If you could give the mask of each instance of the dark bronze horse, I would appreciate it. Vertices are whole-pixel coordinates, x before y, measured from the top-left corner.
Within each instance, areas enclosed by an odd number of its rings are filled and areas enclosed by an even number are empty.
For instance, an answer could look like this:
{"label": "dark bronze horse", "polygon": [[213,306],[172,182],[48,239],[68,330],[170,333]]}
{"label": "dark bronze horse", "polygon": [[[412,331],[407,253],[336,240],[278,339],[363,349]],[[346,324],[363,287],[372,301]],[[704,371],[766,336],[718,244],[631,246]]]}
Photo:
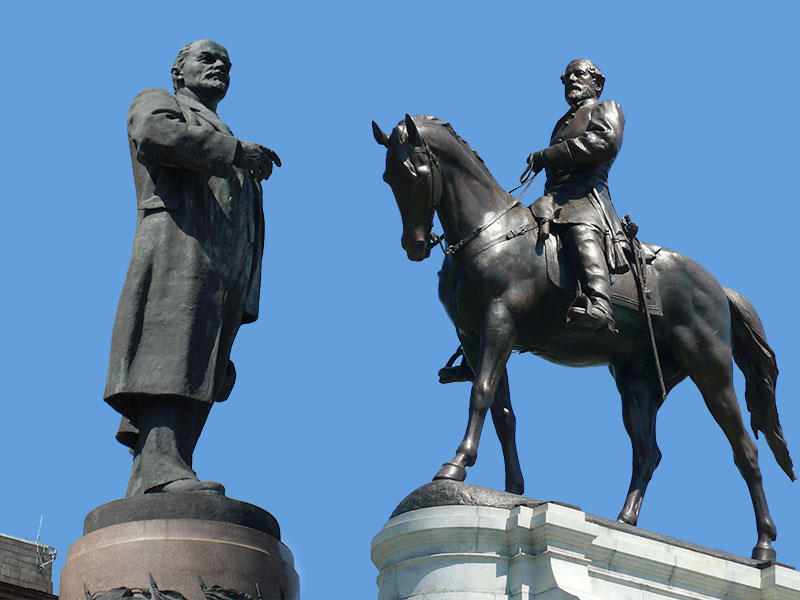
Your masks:
{"label": "dark bronze horse", "polygon": [[[663,401],[644,313],[629,309],[616,309],[618,334],[605,336],[566,327],[565,313],[573,297],[548,281],[544,255],[530,210],[520,204],[508,210],[515,200],[497,184],[478,155],[444,122],[429,116],[406,117],[388,136],[373,122],[374,138],[387,149],[385,181],[391,186],[401,214],[403,226],[402,245],[411,261],[420,261],[430,256],[433,215],[437,213],[449,245],[467,239],[458,252],[446,256],[440,274],[439,297],[452,321],[474,374],[466,432],[454,458],[443,465],[434,479],[465,480],[466,469],[476,462],[479,439],[486,414],[490,410],[504,454],[507,491],[522,494],[524,487],[515,441],[515,418],[511,407],[506,364],[512,350],[532,352],[557,364],[578,367],[607,364],[621,394],[624,424],[633,445],[633,469],[630,487],[618,520],[635,526],[646,488],[661,457],[655,438],[656,415]],[[735,463],[750,490],[759,538],[751,556],[761,561],[775,560],[776,529],[768,510],[755,445],[744,426],[733,386],[732,358],[745,375],[747,404],[754,433],[763,432],[779,464],[791,479],[795,478],[775,405],[776,361],[754,308],[742,295],[724,288],[699,264],[673,251],[661,249],[652,265],[662,296],[663,316],[653,317],[654,331],[667,393],[688,375],[701,391],[707,407],[731,443]]]}

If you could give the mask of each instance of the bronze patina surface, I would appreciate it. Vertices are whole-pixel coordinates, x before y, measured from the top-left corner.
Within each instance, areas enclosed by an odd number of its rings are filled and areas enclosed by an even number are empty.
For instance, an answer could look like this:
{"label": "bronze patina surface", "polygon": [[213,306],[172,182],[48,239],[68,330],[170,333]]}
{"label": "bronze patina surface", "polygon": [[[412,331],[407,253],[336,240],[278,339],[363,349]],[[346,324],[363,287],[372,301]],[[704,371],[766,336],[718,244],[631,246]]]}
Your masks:
{"label": "bronze patina surface", "polygon": [[[515,440],[515,417],[511,406],[506,363],[512,351],[531,352],[558,364],[575,367],[608,366],[621,396],[624,424],[633,446],[633,468],[630,486],[618,520],[636,525],[647,486],[661,458],[655,435],[656,415],[665,398],[658,375],[662,373],[666,394],[687,377],[698,387],[710,412],[730,442],[735,462],[748,487],[754,508],[758,537],[752,558],[762,561],[775,560],[776,529],[768,509],[755,445],[744,426],[734,390],[732,366],[734,360],[745,375],[752,430],[763,433],[779,465],[791,479],[795,478],[775,403],[776,361],[754,307],[740,293],[722,287],[711,274],[693,260],[663,247],[648,268],[660,291],[663,315],[652,317],[652,337],[649,315],[639,309],[616,307],[612,316],[603,306],[608,287],[609,249],[615,247],[616,234],[611,233],[609,243],[591,242],[595,275],[577,274],[585,299],[581,302],[549,281],[540,227],[545,222],[498,185],[480,158],[449,124],[432,116],[407,116],[388,136],[373,122],[375,140],[387,149],[384,179],[392,188],[403,222],[402,246],[410,260],[420,261],[430,256],[433,218],[437,214],[449,245],[439,277],[439,296],[461,342],[472,385],[466,433],[454,456],[437,472],[435,479],[465,480],[467,468],[475,463],[485,416],[490,411],[504,453],[507,491],[522,495],[524,486]],[[528,158],[533,170],[548,169],[547,191],[556,193],[550,204],[557,207],[563,186],[602,180],[616,152],[612,145],[600,143],[600,129],[609,140],[621,136],[621,114],[613,104],[603,109],[589,98],[578,110],[591,106],[584,122],[591,124],[598,110],[607,126],[579,126],[563,140],[564,127],[557,125],[554,144]],[[587,195],[569,196],[569,220],[595,232],[618,217],[609,211],[601,219]],[[576,64],[589,73],[586,61],[572,61],[564,78],[568,98]],[[568,237],[575,225],[555,219],[553,232]],[[575,307],[583,308],[584,323],[572,323]],[[589,280],[602,270],[605,280],[597,286]],[[624,246],[621,255],[637,267]],[[658,370],[652,346],[661,360]]]}

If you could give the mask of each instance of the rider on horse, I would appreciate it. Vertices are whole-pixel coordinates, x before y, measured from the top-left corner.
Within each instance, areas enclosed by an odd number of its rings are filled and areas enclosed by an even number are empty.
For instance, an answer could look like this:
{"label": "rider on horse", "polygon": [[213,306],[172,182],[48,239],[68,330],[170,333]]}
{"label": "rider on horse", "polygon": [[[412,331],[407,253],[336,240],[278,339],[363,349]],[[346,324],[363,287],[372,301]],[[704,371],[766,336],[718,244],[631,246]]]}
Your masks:
{"label": "rider on horse", "polygon": [[581,286],[581,293],[567,311],[567,322],[572,326],[614,331],[615,325],[609,290],[610,286],[609,273],[626,272],[629,267],[623,248],[628,242],[610,198],[607,183],[608,173],[622,144],[624,119],[620,106],[612,100],[598,102],[605,80],[601,71],[588,59],[579,59],[570,62],[561,78],[570,110],[556,123],[549,147],[528,156],[528,162],[533,172],[546,171],[545,195],[533,204],[532,210],[539,223],[550,221],[554,224],[569,255]]}
{"label": "rider on horse", "polygon": [[[588,58],[570,61],[561,79],[570,108],[554,127],[549,147],[530,154],[527,160],[530,169],[535,173],[545,170],[547,177],[543,195],[532,204],[531,209],[544,234],[552,223],[569,255],[580,285],[580,293],[570,306],[566,316],[568,325],[604,332],[616,330],[610,296],[610,273],[623,273],[630,268],[625,253],[629,243],[612,203],[607,184],[608,173],[622,145],[624,118],[619,104],[610,100],[598,102],[604,86],[605,76]],[[460,381],[473,378],[467,364],[452,367],[455,355],[440,372],[441,382]]]}

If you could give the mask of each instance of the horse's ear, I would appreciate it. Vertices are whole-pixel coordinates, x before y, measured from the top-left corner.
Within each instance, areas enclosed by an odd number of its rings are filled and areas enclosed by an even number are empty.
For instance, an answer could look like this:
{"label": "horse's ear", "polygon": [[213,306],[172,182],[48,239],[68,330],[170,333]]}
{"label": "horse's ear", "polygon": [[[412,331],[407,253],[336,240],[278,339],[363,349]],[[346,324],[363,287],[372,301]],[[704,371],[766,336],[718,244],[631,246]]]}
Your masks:
{"label": "horse's ear", "polygon": [[374,137],[377,143],[388,148],[389,144],[389,138],[380,128],[375,121],[372,121],[372,128]]}
{"label": "horse's ear", "polygon": [[408,134],[408,140],[416,145],[422,145],[422,139],[417,127],[413,119],[410,115],[406,114],[405,117],[405,123]]}

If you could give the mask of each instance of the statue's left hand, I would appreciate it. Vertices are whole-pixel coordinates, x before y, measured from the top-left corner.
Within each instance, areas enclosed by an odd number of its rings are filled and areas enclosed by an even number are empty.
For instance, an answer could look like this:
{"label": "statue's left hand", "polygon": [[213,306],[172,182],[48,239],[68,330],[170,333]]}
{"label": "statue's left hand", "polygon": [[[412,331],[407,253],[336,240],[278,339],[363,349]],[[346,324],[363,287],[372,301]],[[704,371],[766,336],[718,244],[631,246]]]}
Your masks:
{"label": "statue's left hand", "polygon": [[531,152],[526,160],[527,163],[530,167],[534,174],[538,174],[544,167],[538,163],[535,158],[536,152]]}

